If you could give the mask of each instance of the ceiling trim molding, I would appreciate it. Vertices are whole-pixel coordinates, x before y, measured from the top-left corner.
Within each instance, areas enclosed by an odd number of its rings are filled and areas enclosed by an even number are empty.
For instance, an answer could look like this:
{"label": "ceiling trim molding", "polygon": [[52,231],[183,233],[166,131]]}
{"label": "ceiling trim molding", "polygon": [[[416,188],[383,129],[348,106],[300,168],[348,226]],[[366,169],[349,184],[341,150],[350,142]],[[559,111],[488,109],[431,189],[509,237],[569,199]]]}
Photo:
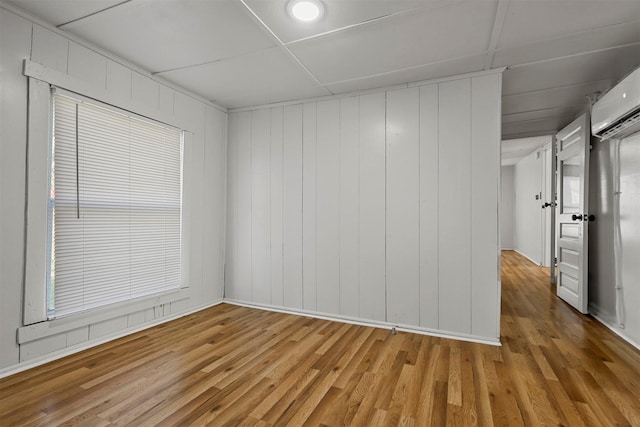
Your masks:
{"label": "ceiling trim molding", "polygon": [[47,23],[14,6],[7,4],[0,0],[0,7],[29,21],[33,24],[38,25],[84,47],[129,69],[151,79],[156,82],[172,89],[184,95],[192,98],[222,112],[227,112],[227,108],[192,92],[161,77],[156,76],[149,71],[118,56],[110,52],[98,47],[87,41],[81,38]]}

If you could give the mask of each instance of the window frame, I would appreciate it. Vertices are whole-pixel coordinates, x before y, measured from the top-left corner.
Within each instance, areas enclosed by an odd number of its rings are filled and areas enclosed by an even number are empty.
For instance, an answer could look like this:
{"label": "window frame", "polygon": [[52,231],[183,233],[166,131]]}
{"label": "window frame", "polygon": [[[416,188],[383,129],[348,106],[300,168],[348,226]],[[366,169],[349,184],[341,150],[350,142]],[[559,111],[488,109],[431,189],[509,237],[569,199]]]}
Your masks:
{"label": "window frame", "polygon": [[[108,111],[124,117],[132,123],[139,122],[148,123],[154,126],[172,130],[179,135],[179,145],[180,157],[179,161],[180,213],[180,231],[182,230],[183,212],[183,177],[184,155],[184,130],[178,127],[125,110],[55,86],[50,86],[50,99],[49,120],[51,124],[49,130],[48,163],[47,198],[47,245],[46,274],[45,278],[47,321],[111,305],[146,297],[161,295],[168,292],[174,292],[182,286],[182,280],[180,286],[155,292],[139,297],[127,298],[123,300],[61,314],[56,313],[55,305],[51,307],[51,298],[55,295],[55,291],[52,287],[52,257],[54,253],[54,229],[55,221],[54,210],[56,203],[56,197],[52,198],[53,182],[53,172],[52,167],[54,163],[55,148],[54,144],[55,138],[55,96],[63,96],[78,104],[86,104],[99,109]],[[82,210],[77,211],[80,215]],[[182,241],[182,235],[179,240]]]}
{"label": "window frame", "polygon": [[[189,300],[191,296],[189,266],[190,227],[189,222],[193,203],[187,187],[191,165],[193,133],[173,115],[163,114],[75,78],[25,59],[23,73],[28,79],[27,192],[23,314],[22,325],[17,332],[17,340],[20,344],[132,313],[184,300]],[[181,180],[182,194],[181,249],[181,287],[164,293],[141,297],[51,319],[47,319],[46,282],[47,240],[48,182],[50,174],[51,155],[49,148],[52,123],[51,104],[51,86],[71,92],[76,96],[84,97],[153,121],[158,121],[183,131],[182,175]]]}

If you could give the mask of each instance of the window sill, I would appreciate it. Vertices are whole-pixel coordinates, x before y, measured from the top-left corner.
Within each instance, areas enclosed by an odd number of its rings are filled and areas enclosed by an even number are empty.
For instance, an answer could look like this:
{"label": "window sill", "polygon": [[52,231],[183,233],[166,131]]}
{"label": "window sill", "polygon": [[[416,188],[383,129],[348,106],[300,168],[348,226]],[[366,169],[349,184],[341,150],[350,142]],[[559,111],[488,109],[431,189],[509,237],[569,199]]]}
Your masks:
{"label": "window sill", "polygon": [[156,295],[143,297],[136,299],[90,310],[42,322],[21,327],[17,331],[17,344],[23,344],[50,336],[55,335],[100,322],[141,311],[160,305],[179,301],[190,298],[190,288],[183,288]]}

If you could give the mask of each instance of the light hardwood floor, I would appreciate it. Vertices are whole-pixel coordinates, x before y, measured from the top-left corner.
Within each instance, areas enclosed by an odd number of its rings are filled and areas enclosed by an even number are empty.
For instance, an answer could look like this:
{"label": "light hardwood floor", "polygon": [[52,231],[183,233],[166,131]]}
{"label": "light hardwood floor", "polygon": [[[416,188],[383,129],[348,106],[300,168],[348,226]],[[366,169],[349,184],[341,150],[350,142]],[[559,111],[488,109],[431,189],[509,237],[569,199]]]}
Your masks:
{"label": "light hardwood floor", "polygon": [[432,425],[575,426],[640,425],[640,353],[588,316],[581,316],[556,298],[548,282],[548,270],[539,268],[514,252],[502,253],[502,348],[405,333],[390,335],[390,331],[258,310],[223,304],[13,376],[0,380],[0,425],[205,425],[286,425],[423,426]]}

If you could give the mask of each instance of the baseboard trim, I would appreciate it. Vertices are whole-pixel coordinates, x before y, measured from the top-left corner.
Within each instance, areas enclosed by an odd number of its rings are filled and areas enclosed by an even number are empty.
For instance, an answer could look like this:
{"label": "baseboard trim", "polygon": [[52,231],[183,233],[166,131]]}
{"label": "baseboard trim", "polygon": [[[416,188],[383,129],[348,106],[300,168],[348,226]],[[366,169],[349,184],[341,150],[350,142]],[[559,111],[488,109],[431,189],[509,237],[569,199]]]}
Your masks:
{"label": "baseboard trim", "polygon": [[640,351],[640,343],[635,342],[632,338],[622,332],[622,330],[614,325],[614,324],[610,322],[604,317],[596,312],[597,311],[592,311],[592,307],[589,307],[589,313],[593,318],[606,327],[618,336],[631,345]]}
{"label": "baseboard trim", "polygon": [[542,264],[540,262],[533,259],[527,255],[514,248],[515,249],[510,249],[524,257],[533,263],[537,266],[542,266]]}
{"label": "baseboard trim", "polygon": [[151,321],[151,322],[125,329],[116,333],[101,337],[94,340],[88,341],[50,353],[46,355],[14,365],[0,369],[0,379],[13,375],[18,373],[62,358],[100,345],[116,339],[136,333],[171,321],[220,304],[224,302],[222,298],[214,302],[172,315]]}
{"label": "baseboard trim", "polygon": [[501,346],[501,342],[497,339],[493,340],[472,335],[451,333],[413,326],[373,320],[365,320],[348,316],[344,316],[325,313],[321,313],[309,310],[288,308],[264,304],[250,303],[238,300],[225,298],[224,302],[229,304],[268,311],[314,318],[364,326],[390,330],[394,328],[398,331],[407,332],[436,337],[476,343],[494,346]]}

